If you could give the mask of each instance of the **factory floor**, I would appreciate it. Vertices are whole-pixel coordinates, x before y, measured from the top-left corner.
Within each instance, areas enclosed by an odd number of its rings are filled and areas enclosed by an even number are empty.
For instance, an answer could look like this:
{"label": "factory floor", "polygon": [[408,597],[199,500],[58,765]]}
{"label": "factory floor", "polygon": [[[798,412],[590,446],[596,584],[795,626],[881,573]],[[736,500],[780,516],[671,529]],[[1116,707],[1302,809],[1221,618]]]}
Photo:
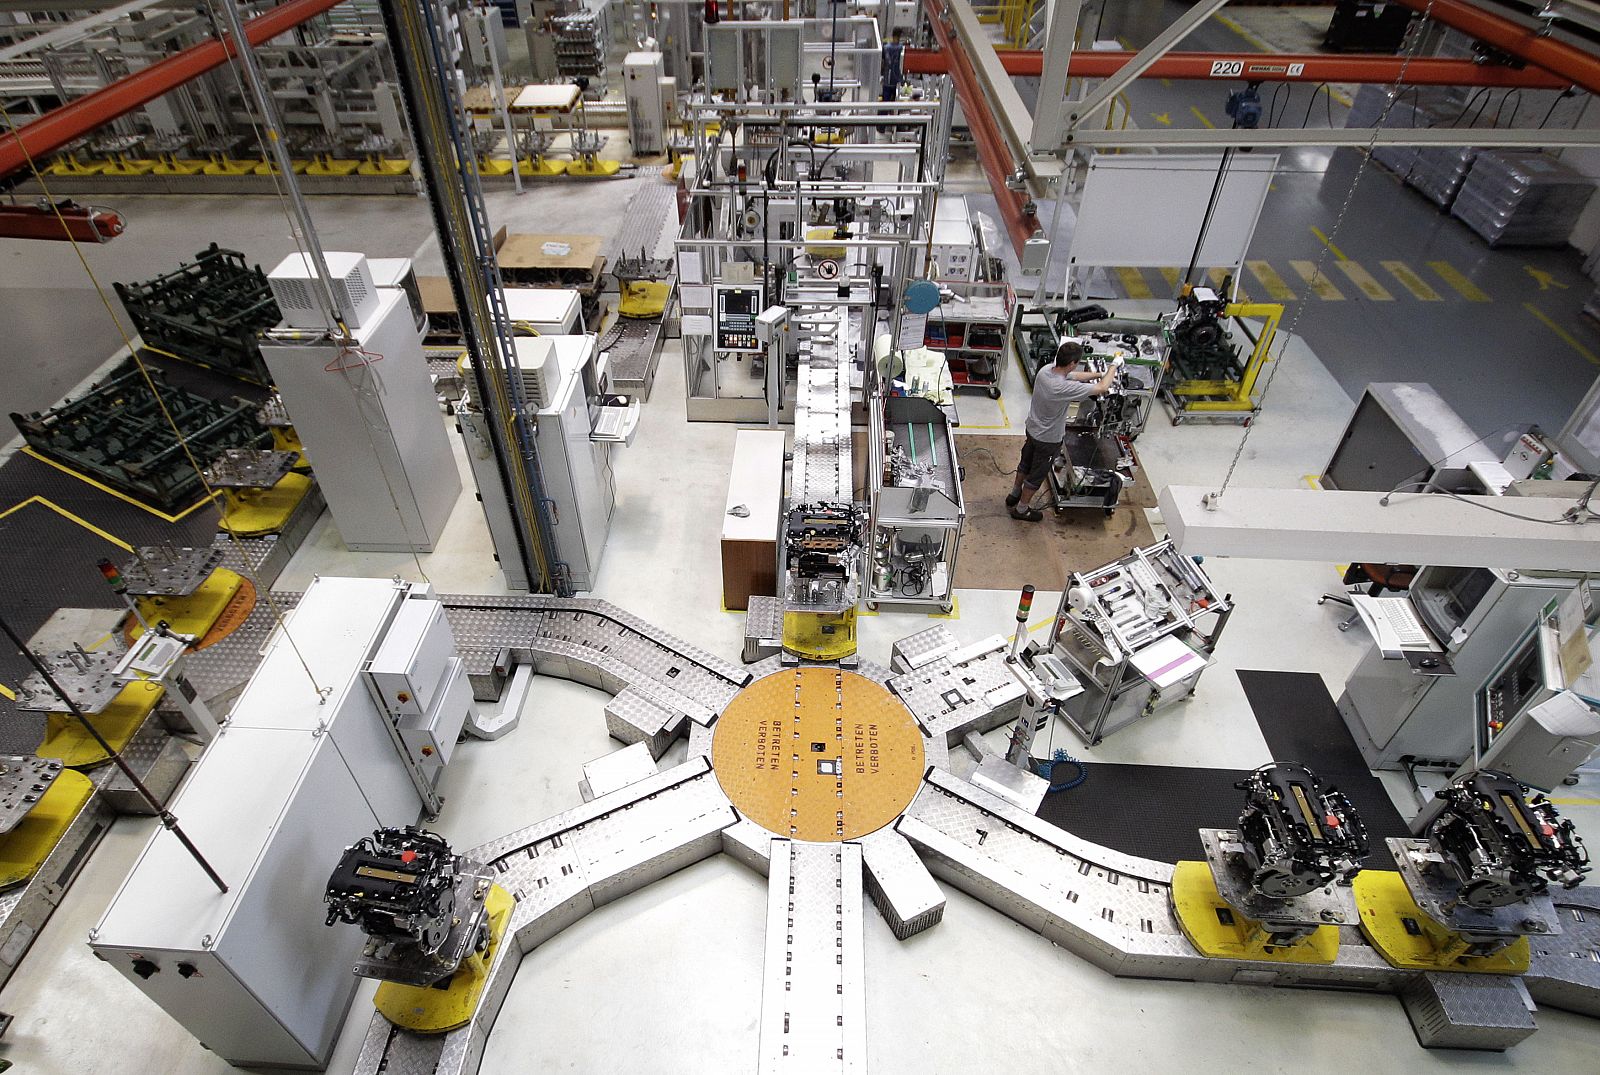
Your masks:
{"label": "factory floor", "polygon": [[[865,927],[869,1068],[880,1074],[1090,1070],[1230,1072],[1532,1069],[1551,1072],[1592,1071],[1600,1024],[1556,1011],[1539,1013],[1540,1031],[1505,1057],[1421,1050],[1393,997],[1114,979],[961,893],[951,890],[943,923],[903,943],[869,910]],[[483,1058],[485,1075],[529,1071],[692,1073],[752,1071],[756,1055],[766,881],[730,859],[717,856],[601,909],[526,957]],[[595,594],[729,658],[740,652],[743,617],[720,610],[717,543],[734,427],[685,421],[681,356],[669,344],[634,445],[616,454],[617,510]],[[1339,609],[1316,606],[1316,596],[1339,581],[1333,565],[1212,560],[1206,566],[1239,606],[1196,698],[1086,749],[1062,726],[1045,735],[1091,763],[1083,791],[1137,827],[1141,806],[1095,788],[1095,760],[1245,768],[1271,761],[1234,672],[1237,668],[1318,671],[1335,696],[1362,648],[1357,633],[1338,632]],[[0,1008],[17,1016],[0,1054],[31,1075],[103,1072],[221,1073],[229,1069],[89,951],[85,939],[156,825],[148,819],[121,819],[98,849],[0,997]],[[578,804],[579,765],[617,747],[605,734],[601,693],[563,681],[537,680],[517,730],[498,742],[466,742],[443,780],[448,802],[435,828],[463,848]],[[1352,406],[1350,395],[1306,340],[1295,339],[1281,365],[1268,409],[1253,427],[1233,479],[1240,485],[1294,486],[1321,467]],[[289,245],[279,208],[268,200],[166,202],[150,199],[126,239],[89,252],[108,279],[153,273],[217,238],[270,265]],[[279,584],[299,589],[318,574],[427,576],[441,591],[500,592],[484,520],[470,491],[461,498],[436,552],[418,557],[347,553],[325,517]],[[620,225],[625,185],[556,186],[527,197],[492,195],[492,213],[513,230],[609,234]],[[407,255],[427,228],[422,204],[393,199],[318,199],[312,205],[327,247]],[[1138,445],[1153,484],[1219,484],[1241,443],[1237,426],[1170,426],[1157,415]],[[1012,591],[960,590],[957,619],[886,613],[861,619],[861,655],[886,664],[892,640],[942,621],[964,642],[1011,629]],[[1027,411],[1027,389],[1017,368],[1006,367],[1001,401],[963,395],[958,402],[967,432],[1012,429]],[[81,271],[59,248],[29,248],[27,276],[36,288],[82,288]],[[371,1011],[372,982],[362,983],[329,1071],[350,1072]],[[1567,791],[1579,829],[1600,833],[1600,782]],[[1041,592],[1036,608],[1051,610],[1060,595]],[[1165,309],[1154,302],[1124,306],[1131,313]],[[437,255],[421,250],[424,272]]]}

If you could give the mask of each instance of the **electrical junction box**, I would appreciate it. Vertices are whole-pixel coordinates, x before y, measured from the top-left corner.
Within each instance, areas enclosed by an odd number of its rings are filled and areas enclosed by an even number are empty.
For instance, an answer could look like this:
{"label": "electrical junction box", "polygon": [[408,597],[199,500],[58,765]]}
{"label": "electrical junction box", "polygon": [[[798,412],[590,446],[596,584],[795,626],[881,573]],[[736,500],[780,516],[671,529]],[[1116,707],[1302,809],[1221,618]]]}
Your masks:
{"label": "electrical junction box", "polygon": [[624,87],[632,148],[634,155],[656,155],[665,151],[665,110],[662,97],[663,55],[657,52],[634,52],[626,55],[623,63]]}
{"label": "electrical junction box", "polygon": [[377,694],[380,705],[395,717],[419,717],[428,712],[441,688],[450,659],[455,655],[455,642],[441,602],[435,599],[413,597],[402,602],[377,652],[367,666],[367,678]]}
{"label": "electrical junction box", "polygon": [[[288,256],[268,274],[269,286],[283,318],[282,324],[288,328],[321,330],[329,328],[322,302],[318,296],[320,285],[309,255],[297,252]],[[361,328],[378,313],[379,295],[367,258],[363,254],[344,252],[325,252],[324,262],[346,325],[350,329]]]}

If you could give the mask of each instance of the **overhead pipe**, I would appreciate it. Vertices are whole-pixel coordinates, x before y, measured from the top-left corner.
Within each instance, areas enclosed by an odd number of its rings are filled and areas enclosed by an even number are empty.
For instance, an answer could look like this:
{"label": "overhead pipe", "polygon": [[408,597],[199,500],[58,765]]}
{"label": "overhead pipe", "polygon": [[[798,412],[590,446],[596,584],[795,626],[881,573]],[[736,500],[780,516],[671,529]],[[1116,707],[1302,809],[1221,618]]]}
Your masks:
{"label": "overhead pipe", "polygon": [[[194,78],[226,63],[234,55],[233,45],[214,39],[188,48],[64,104],[32,122],[0,135],[0,180],[28,166],[29,159],[38,162],[77,139],[167,93]],[[337,6],[343,0],[290,0],[244,23],[245,35],[252,45],[259,45]]]}
{"label": "overhead pipe", "polygon": [[[1408,62],[1401,56],[1352,55],[1173,52],[1157,60],[1140,78],[1318,83],[1361,83],[1541,89],[1566,89],[1573,81],[1537,67],[1514,68],[1462,59],[1416,58]],[[1069,62],[1069,78],[1106,78],[1121,69],[1135,54],[1128,51],[1074,51]],[[996,51],[1007,74],[1035,78],[1042,74],[1043,54],[1040,50],[1001,50]],[[906,50],[903,62],[907,74],[949,74],[950,65],[943,50]]]}

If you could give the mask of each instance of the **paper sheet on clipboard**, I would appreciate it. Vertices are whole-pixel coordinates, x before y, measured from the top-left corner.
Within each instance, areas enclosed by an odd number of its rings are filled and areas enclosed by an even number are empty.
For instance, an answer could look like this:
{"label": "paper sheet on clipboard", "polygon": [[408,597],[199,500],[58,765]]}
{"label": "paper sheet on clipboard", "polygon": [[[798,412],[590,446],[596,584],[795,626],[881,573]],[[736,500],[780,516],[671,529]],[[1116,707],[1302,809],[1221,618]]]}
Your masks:
{"label": "paper sheet on clipboard", "polygon": [[1164,689],[1198,674],[1208,663],[1207,659],[1174,636],[1166,636],[1134,653],[1130,661],[1146,679],[1159,688]]}

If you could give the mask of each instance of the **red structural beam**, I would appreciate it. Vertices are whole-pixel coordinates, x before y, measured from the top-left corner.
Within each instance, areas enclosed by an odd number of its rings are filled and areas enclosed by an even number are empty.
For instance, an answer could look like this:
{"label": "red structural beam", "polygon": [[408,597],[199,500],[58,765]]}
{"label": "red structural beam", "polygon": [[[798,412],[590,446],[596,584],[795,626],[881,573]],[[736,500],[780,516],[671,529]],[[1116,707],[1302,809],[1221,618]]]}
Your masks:
{"label": "red structural beam", "polygon": [[1501,50],[1555,74],[1568,82],[1592,93],[1600,93],[1600,58],[1578,47],[1550,37],[1541,37],[1535,30],[1504,16],[1487,11],[1459,0],[1400,0],[1404,5]]}
{"label": "red structural beam", "polygon": [[[1178,80],[1222,79],[1271,82],[1362,83],[1563,89],[1577,81],[1533,66],[1518,69],[1457,59],[1417,58],[1407,63],[1403,56],[1176,52],[1164,56],[1139,77]],[[1102,78],[1112,75],[1132,59],[1134,53],[1126,51],[1076,51],[1069,60],[1069,77]],[[1039,76],[1042,72],[1042,52],[1035,50],[999,50],[998,54],[1006,71],[1013,76]],[[923,74],[948,73],[944,50],[907,50],[903,64],[907,72]]]}
{"label": "red structural beam", "polygon": [[[187,48],[93,92],[74,99],[26,125],[0,135],[0,179],[26,167],[30,156],[35,162],[103,125],[140,107],[200,75],[222,65],[234,55],[233,43],[217,39]],[[335,7],[342,0],[290,0],[244,23],[246,36],[252,44],[260,44]]]}
{"label": "red structural beam", "polygon": [[1007,181],[1014,167],[1011,152],[994,116],[976,73],[964,51],[955,44],[952,33],[942,21],[943,5],[939,0],[924,0],[927,15],[943,54],[953,59],[948,67],[970,131],[974,139],[980,163],[996,199],[1000,214],[1019,261],[1023,255],[1025,243],[1035,231],[1034,218],[1023,212],[1026,196],[1008,188]]}

